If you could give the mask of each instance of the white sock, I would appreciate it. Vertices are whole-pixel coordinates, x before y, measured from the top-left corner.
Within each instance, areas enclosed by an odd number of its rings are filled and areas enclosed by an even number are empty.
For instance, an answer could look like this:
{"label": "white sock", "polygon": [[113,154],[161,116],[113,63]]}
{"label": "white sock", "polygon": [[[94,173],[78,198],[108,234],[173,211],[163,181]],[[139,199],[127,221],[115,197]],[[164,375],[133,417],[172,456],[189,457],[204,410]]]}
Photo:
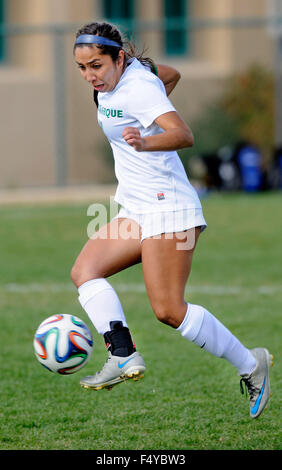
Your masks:
{"label": "white sock", "polygon": [[119,299],[115,291],[105,278],[101,278],[88,281],[83,284],[78,288],[79,296],[79,301],[83,308],[85,310],[98,333],[103,335],[108,331],[110,331],[110,321],[121,321],[125,327],[128,327],[126,321],[124,313]]}
{"label": "white sock", "polygon": [[187,309],[186,315],[182,323],[177,329],[185,338],[195,343],[215,356],[224,358],[235,367],[237,368],[239,375],[250,374],[256,366],[256,360],[250,351],[218,320],[208,311],[203,307],[189,303]]}

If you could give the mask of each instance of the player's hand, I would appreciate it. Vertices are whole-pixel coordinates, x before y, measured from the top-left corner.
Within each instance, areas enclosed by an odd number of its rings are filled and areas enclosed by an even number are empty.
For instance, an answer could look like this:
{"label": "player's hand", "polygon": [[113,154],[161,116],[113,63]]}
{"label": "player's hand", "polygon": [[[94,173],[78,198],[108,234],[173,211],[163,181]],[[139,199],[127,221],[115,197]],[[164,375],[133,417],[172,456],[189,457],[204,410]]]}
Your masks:
{"label": "player's hand", "polygon": [[126,142],[133,147],[136,151],[140,151],[144,150],[145,144],[144,139],[142,138],[140,133],[138,129],[134,127],[125,127],[123,131],[122,135]]}

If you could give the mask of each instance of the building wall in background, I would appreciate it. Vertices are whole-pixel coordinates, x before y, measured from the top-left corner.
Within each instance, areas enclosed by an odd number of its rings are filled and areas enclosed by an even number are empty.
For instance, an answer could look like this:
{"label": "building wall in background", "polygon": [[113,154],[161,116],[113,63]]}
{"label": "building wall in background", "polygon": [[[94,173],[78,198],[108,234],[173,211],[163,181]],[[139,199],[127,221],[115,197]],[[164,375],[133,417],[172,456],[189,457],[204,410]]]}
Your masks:
{"label": "building wall in background", "polygon": [[[122,19],[116,18],[117,11],[124,11],[134,30],[134,20],[144,20],[147,28],[134,36],[141,48],[144,44],[148,49],[147,53],[157,62],[170,64],[180,70],[182,79],[170,98],[183,117],[190,123],[202,112],[210,101],[221,93],[227,78],[254,62],[259,62],[271,68],[273,64],[273,41],[266,28],[262,27],[231,28],[225,25],[218,25],[218,21],[252,17],[264,18],[268,11],[268,0],[178,0],[119,0],[122,8],[114,9],[109,0],[35,0],[0,0],[0,20],[12,25],[29,25],[44,28],[49,24],[69,24],[69,31],[64,35],[65,73],[58,77],[55,68],[55,53],[56,43],[49,31],[7,36],[0,41],[0,91],[1,115],[0,138],[1,145],[0,160],[0,187],[12,187],[48,185],[56,184],[56,141],[55,116],[58,105],[55,101],[55,80],[63,80],[65,103],[65,111],[67,170],[66,184],[108,182],[114,178],[109,146],[96,122],[96,108],[92,100],[92,89],[82,80],[73,60],[72,51],[75,29],[72,25],[104,19],[107,12],[117,24]],[[170,20],[185,14],[188,19],[199,21],[210,20],[212,25],[187,31],[183,27],[178,33],[164,30]],[[133,5],[128,10],[127,1]]]}

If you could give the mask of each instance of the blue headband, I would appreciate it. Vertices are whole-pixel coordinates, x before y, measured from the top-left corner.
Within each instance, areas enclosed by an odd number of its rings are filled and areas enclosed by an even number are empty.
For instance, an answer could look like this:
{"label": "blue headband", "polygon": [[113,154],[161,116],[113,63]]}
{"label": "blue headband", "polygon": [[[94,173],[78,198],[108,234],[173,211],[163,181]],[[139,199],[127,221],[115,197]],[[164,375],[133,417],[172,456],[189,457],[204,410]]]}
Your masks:
{"label": "blue headband", "polygon": [[82,44],[95,44],[111,46],[122,48],[122,46],[116,42],[104,37],[95,35],[87,34],[83,34],[78,37],[75,42],[75,45]]}

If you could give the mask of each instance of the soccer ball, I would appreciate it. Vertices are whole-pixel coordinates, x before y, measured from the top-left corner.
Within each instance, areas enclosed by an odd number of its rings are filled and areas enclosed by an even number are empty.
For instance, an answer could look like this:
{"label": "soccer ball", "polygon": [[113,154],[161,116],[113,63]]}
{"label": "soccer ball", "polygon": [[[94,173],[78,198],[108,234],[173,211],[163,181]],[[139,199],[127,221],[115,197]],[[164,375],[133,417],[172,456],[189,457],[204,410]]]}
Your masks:
{"label": "soccer ball", "polygon": [[35,355],[40,363],[49,370],[55,373],[66,375],[74,373],[81,369],[88,361],[91,355],[93,347],[93,340],[91,332],[83,321],[79,318],[75,316],[67,314],[59,314],[48,317],[40,324],[35,334],[33,343]]}

